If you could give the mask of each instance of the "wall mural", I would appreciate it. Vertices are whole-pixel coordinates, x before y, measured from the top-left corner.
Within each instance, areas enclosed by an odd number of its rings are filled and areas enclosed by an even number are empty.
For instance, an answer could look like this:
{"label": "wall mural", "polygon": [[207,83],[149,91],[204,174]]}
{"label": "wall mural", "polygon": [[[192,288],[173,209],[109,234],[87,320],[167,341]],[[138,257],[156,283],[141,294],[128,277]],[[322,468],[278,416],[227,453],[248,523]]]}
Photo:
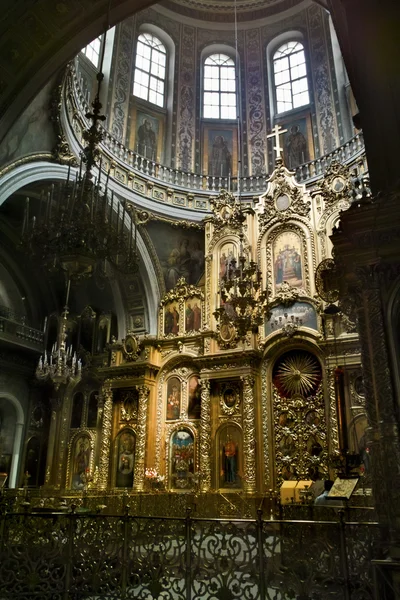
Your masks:
{"label": "wall mural", "polygon": [[159,162],[161,158],[163,121],[160,117],[142,111],[138,109],[136,112],[134,150],[140,155],[153,161]]}
{"label": "wall mural", "polygon": [[204,148],[203,169],[208,175],[216,177],[228,177],[236,174],[237,156],[237,148],[236,129],[232,127],[230,128],[214,128],[204,127]]}
{"label": "wall mural", "polygon": [[204,272],[204,247],[205,249],[204,234],[202,231],[185,231],[182,229],[177,229],[165,223],[157,222],[159,223],[147,223],[147,230],[153,244],[160,263],[165,283],[166,289],[170,290],[174,288],[178,280],[182,277],[186,278],[187,283],[196,285],[201,278]]}
{"label": "wall mural", "polygon": [[285,165],[288,169],[293,170],[298,166],[314,159],[313,141],[310,117],[305,117],[294,120],[278,122],[283,128],[287,130],[283,137],[284,159]]}
{"label": "wall mural", "polygon": [[276,290],[280,287],[284,281],[288,282],[293,287],[304,287],[303,272],[302,245],[300,237],[295,233],[287,231],[279,235],[275,240],[273,246],[274,278]]}
{"label": "wall mural", "polygon": [[135,440],[135,436],[133,432],[129,430],[125,430],[120,433],[117,439],[116,449],[117,455],[117,465],[115,482],[115,486],[118,487],[131,488],[133,484],[134,464]]}
{"label": "wall mural", "polygon": [[194,474],[194,440],[193,435],[189,430],[186,429],[174,432],[171,439],[171,459],[170,457],[171,488],[176,489],[185,489],[192,488],[194,484],[193,478]]}
{"label": "wall mural", "polygon": [[166,420],[174,420],[179,419],[181,411],[181,381],[176,377],[172,377],[168,380],[167,387],[167,399]]}

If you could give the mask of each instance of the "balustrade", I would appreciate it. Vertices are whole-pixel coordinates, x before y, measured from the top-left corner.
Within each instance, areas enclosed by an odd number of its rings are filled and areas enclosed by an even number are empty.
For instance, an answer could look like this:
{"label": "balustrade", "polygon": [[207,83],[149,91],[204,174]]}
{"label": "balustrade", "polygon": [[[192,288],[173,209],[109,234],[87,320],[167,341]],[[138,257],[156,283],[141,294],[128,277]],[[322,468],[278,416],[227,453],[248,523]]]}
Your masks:
{"label": "balustrade", "polygon": [[[170,167],[148,158],[123,145],[121,141],[114,138],[110,132],[103,128],[103,138],[100,149],[110,163],[117,162],[121,169],[128,171],[128,178],[132,179],[136,176],[152,179],[154,184],[167,185],[173,187],[194,191],[200,194],[208,193],[217,194],[222,189],[227,189],[233,192],[238,191],[238,182],[237,177],[217,177],[208,175],[182,171],[175,167]],[[312,185],[323,176],[326,170],[334,160],[350,166],[356,177],[365,173],[367,168],[363,137],[361,132],[340,147],[328,154],[296,167],[295,176],[299,183]],[[70,82],[71,98],[83,127],[88,127],[90,124],[85,116],[90,110],[89,104],[81,89],[73,67],[70,76]],[[245,197],[265,192],[268,174],[251,175],[240,178],[240,191]],[[71,133],[75,130],[73,126]]]}

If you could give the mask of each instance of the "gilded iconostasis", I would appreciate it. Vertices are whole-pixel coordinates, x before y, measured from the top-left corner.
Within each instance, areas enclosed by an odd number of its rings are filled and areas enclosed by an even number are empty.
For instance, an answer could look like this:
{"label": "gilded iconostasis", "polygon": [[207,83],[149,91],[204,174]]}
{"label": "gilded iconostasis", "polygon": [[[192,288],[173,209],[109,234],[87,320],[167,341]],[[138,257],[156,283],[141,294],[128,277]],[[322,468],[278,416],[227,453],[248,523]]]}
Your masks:
{"label": "gilded iconostasis", "polygon": [[[149,219],[140,227],[162,294],[158,308],[157,334],[141,333],[138,320],[120,340],[112,312],[97,311],[88,305],[68,322],[67,336],[81,347],[82,372],[79,381],[61,389],[48,414],[39,400],[33,403],[24,460],[32,482],[73,493],[87,490],[149,492],[209,492],[258,494],[280,485],[285,480],[318,480],[329,476],[332,457],[339,452],[345,434],[349,450],[363,454],[365,470],[369,467],[364,434],[366,422],[358,340],[349,317],[329,313],[316,293],[314,274],[317,263],[329,249],[329,234],[336,217],[341,194],[335,191],[309,195],[281,162],[269,180],[267,191],[251,204],[240,206],[236,196],[224,190],[213,201],[212,214],[194,228],[163,219]],[[243,334],[239,332],[237,307],[223,295],[228,283],[252,263],[260,265],[259,279],[264,300],[262,322]],[[51,347],[56,329],[49,318],[46,327],[47,345]],[[347,430],[342,432],[337,412],[345,410]],[[146,300],[142,297],[137,303],[146,323]],[[331,178],[333,189],[338,170],[333,166]],[[342,393],[337,394],[339,377]]]}

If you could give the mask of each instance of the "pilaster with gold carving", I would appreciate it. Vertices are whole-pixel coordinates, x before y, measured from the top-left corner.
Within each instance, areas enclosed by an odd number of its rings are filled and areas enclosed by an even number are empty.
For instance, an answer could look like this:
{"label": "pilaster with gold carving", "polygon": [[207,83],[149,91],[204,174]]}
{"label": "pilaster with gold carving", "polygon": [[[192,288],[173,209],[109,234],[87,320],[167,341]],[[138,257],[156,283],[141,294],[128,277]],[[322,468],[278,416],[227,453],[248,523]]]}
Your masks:
{"label": "pilaster with gold carving", "polygon": [[133,489],[136,491],[144,491],[145,463],[146,438],[147,424],[148,400],[150,389],[147,385],[142,385],[137,388],[139,393],[138,419],[136,445],[136,451],[134,473],[134,482]]}
{"label": "pilaster with gold carving", "polygon": [[255,422],[254,389],[255,379],[251,376],[247,375],[242,377],[243,387],[243,445],[244,465],[245,491],[248,493],[254,493],[256,490],[256,461]]}
{"label": "pilaster with gold carving", "polygon": [[201,492],[208,492],[211,487],[211,408],[210,385],[210,381],[208,378],[200,379],[201,389],[201,417],[200,440],[200,469],[202,477],[201,478]]}
{"label": "pilaster with gold carving", "polygon": [[113,393],[110,380],[106,380],[103,386],[102,394],[104,399],[104,403],[102,419],[101,438],[101,444],[99,464],[99,469],[98,490],[106,490],[108,485],[110,461],[110,453],[112,426]]}

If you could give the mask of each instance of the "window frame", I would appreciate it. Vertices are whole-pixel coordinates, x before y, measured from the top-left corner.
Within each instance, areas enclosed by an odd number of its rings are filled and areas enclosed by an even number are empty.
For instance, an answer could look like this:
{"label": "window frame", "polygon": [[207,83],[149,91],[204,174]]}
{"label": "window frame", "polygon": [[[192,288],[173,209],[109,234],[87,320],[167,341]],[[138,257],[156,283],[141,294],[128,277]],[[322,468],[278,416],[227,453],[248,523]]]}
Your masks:
{"label": "window frame", "polygon": [[[85,57],[85,59],[89,62],[92,67],[93,68],[97,70],[99,69],[99,63],[103,45],[104,41],[104,35],[101,35],[96,38],[90,42],[84,47],[80,50],[80,54]],[[94,51],[97,55],[97,63],[95,64],[91,58],[88,55],[86,51],[90,47],[93,51],[92,43],[99,41],[99,52]]]}
{"label": "window frame", "polygon": [[[237,63],[238,57],[234,54],[230,48],[222,47],[209,47],[202,52],[201,87],[201,111],[202,119],[212,122],[220,121],[227,122],[233,122],[238,119],[239,104],[237,78]],[[205,93],[218,93],[218,117],[206,116],[205,111]],[[205,85],[206,77],[206,67],[215,66],[219,68],[218,83],[218,89],[206,89]],[[235,115],[226,117],[222,115],[224,106],[221,102],[221,96],[225,93],[234,97],[235,103],[233,106]],[[216,55],[227,57],[232,63],[229,67],[222,64],[218,65],[207,65],[206,61]],[[228,90],[221,90],[221,81],[228,81],[233,79],[235,88],[233,92]],[[221,77],[221,68],[232,68],[234,76],[232,79]]]}
{"label": "window frame", "polygon": [[[169,81],[168,75],[169,51],[168,47],[164,40],[159,37],[157,33],[146,29],[138,32],[136,40],[131,92],[136,101],[143,102],[151,105],[160,109],[165,109],[167,104]],[[137,65],[138,51],[139,43],[150,48],[150,54],[149,58],[143,57],[144,59],[149,61],[149,68],[148,72],[149,78],[148,84],[144,85],[140,82],[137,83],[143,88],[147,88],[147,97],[145,98],[135,93],[136,76],[137,72],[146,74],[146,72],[142,67]],[[153,64],[157,65],[153,60],[153,55],[154,51],[158,54],[164,55],[164,64],[158,66],[164,69],[164,74],[163,78],[153,74],[152,71]],[[151,88],[152,77],[157,82],[162,82],[163,87],[162,96],[162,104],[156,102],[150,99],[150,95],[152,91],[157,95],[161,95],[161,93]],[[145,43],[139,38],[143,37],[150,36],[158,41],[158,48]],[[160,45],[164,51],[159,50]]]}
{"label": "window frame", "polygon": [[[295,33],[295,35],[291,35],[279,40],[275,40],[274,46],[270,50],[268,63],[270,66],[272,94],[274,111],[274,117],[276,118],[294,112],[300,112],[310,107],[312,101],[311,94],[311,89],[309,75],[310,71],[305,42],[301,35]],[[276,58],[276,53],[287,44],[291,43],[300,44],[302,48],[294,52],[289,52],[286,56],[288,57],[289,67],[288,69],[290,78],[288,82],[291,88],[291,101],[292,107],[282,111],[278,110],[278,105],[277,90],[280,85],[276,83],[275,72],[275,62],[281,58]],[[297,106],[293,106],[293,93],[292,82],[301,80],[305,79],[307,86],[308,102]],[[291,75],[292,68],[289,57],[293,54],[297,54],[301,52],[303,53],[304,60],[301,64],[305,64],[305,75],[297,78],[292,78]]]}

